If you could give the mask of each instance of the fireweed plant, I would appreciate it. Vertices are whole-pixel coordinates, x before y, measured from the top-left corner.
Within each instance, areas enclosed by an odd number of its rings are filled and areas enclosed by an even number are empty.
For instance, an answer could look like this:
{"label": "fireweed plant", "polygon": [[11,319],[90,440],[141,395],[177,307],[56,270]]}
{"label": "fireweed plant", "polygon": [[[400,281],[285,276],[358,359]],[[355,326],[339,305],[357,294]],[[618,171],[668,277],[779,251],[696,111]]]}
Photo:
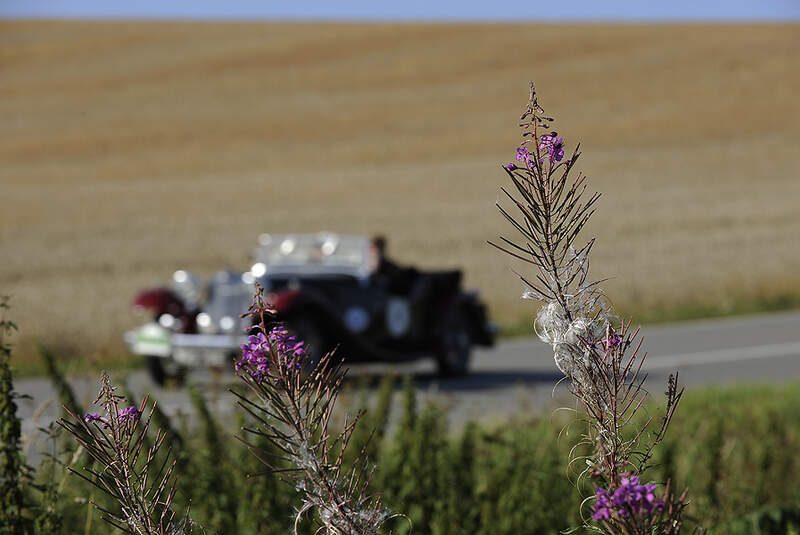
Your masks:
{"label": "fireweed plant", "polygon": [[677,385],[677,373],[667,380],[664,415],[659,419],[647,418],[638,427],[636,418],[647,397],[642,369],[645,358],[639,333],[617,318],[597,281],[589,279],[589,256],[594,240],[578,245],[578,235],[593,213],[600,193],[586,194],[586,176],[574,169],[580,156],[579,145],[567,157],[564,139],[549,127],[554,119],[545,115],[531,83],[529,101],[521,117],[522,139],[514,161],[502,166],[513,186],[500,188],[512,208],[498,201],[497,208],[521,236],[516,242],[501,236],[499,242],[490,244],[535,268],[535,278],[516,273],[527,287],[522,297],[544,303],[535,318],[538,337],[553,348],[555,362],[586,416],[588,430],[584,438],[592,453],[586,458],[572,459],[587,462],[581,475],[591,477],[595,483],[595,493],[584,502],[592,511],[581,510],[585,528],[604,534],[671,535],[680,533],[687,492],[675,497],[668,481],[661,491],[656,483],[641,484],[640,480],[655,447],[663,438],[683,392]]}
{"label": "fireweed plant", "polygon": [[[272,322],[274,311],[263,300],[259,287],[247,315],[256,323],[234,367],[253,397],[231,389],[241,408],[253,418],[253,425],[244,427],[245,437],[237,437],[266,468],[264,472],[249,475],[276,475],[293,486],[302,495],[302,504],[296,514],[294,529],[296,534],[304,516],[316,524],[315,532],[330,535],[376,535],[388,520],[401,516],[382,507],[380,498],[367,493],[375,468],[367,465],[366,443],[350,469],[344,469],[349,444],[362,413],[346,421],[341,432],[334,434],[328,429],[345,372],[330,353],[314,359],[309,349],[282,325]],[[107,374],[103,372],[99,395],[93,404],[100,404],[100,411],[78,415],[65,406],[68,417],[57,422],[76,439],[97,467],[71,471],[113,499],[119,507],[113,511],[92,502],[105,520],[125,533],[133,535],[190,535],[194,529],[206,533],[206,529],[190,520],[188,509],[182,517],[174,513],[173,502],[177,487],[175,468],[177,463],[170,450],[163,456],[159,452],[167,434],[159,429],[153,441],[147,440],[150,421],[157,408],[152,404],[147,418],[143,416],[149,400],[143,399],[139,407],[127,404],[122,396],[117,395]],[[265,440],[271,447],[262,447]]]}
{"label": "fireweed plant", "polygon": [[[305,345],[283,327],[272,322],[274,311],[263,301],[261,289],[258,289],[248,314],[257,326],[246,344],[242,345],[242,357],[236,364],[237,372],[256,399],[234,392],[240,406],[256,421],[256,427],[244,427],[245,437],[238,437],[267,468],[267,473],[276,474],[297,489],[302,497],[302,504],[296,514],[295,533],[304,516],[309,515],[318,528],[314,532],[332,535],[376,535],[385,522],[395,516],[381,505],[380,497],[369,494],[368,488],[375,470],[366,465],[367,455],[362,451],[353,467],[345,471],[343,464],[348,445],[362,413],[346,420],[342,431],[336,435],[329,430],[330,421],[344,376],[339,359],[335,361],[331,352],[315,359]],[[271,451],[258,446],[249,437],[264,439],[273,446]]]}
{"label": "fireweed plant", "polygon": [[196,526],[190,519],[188,510],[181,516],[171,507],[176,491],[175,461],[170,451],[163,455],[159,454],[167,434],[159,430],[152,441],[147,438],[154,407],[143,417],[148,400],[144,398],[139,407],[126,404],[124,398],[116,393],[105,371],[101,378],[100,392],[94,403],[100,405],[102,413],[94,412],[79,415],[64,407],[70,417],[57,420],[59,425],[71,434],[94,462],[93,466],[80,471],[70,468],[69,470],[112,498],[119,506],[118,510],[112,511],[94,503],[105,521],[127,534],[136,535],[190,535]]}

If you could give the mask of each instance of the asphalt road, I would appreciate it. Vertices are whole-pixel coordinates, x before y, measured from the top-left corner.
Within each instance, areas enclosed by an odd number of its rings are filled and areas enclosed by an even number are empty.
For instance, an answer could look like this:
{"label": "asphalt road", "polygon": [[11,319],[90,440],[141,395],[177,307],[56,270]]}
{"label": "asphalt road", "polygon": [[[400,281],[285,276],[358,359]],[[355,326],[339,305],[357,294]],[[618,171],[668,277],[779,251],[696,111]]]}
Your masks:
{"label": "asphalt road", "polygon": [[[645,368],[648,372],[647,389],[655,394],[661,393],[669,372],[680,371],[680,382],[690,388],[700,385],[742,382],[779,382],[800,380],[800,313],[794,312],[642,328],[643,348],[648,352]],[[551,349],[536,338],[503,341],[494,348],[475,352],[470,376],[454,379],[438,379],[432,362],[421,362],[394,368],[399,374],[412,374],[418,387],[420,400],[434,399],[448,409],[451,425],[458,425],[470,419],[493,419],[533,412],[551,411],[563,403],[569,404],[563,386],[555,387],[561,376],[553,361]],[[53,398],[54,392],[46,379],[27,379],[16,382],[17,391],[32,398],[18,400],[28,452],[34,453],[43,439],[36,430],[58,416],[59,409]],[[145,372],[137,371],[114,380],[125,381],[138,396],[149,391],[169,415],[185,414],[191,417],[192,409],[185,389],[160,389],[151,383]],[[188,380],[201,388],[215,412],[225,421],[233,421],[234,405],[224,385],[237,379],[231,375],[215,376],[203,370],[191,374]],[[73,377],[71,382],[79,399],[88,404],[96,395],[97,377]],[[361,377],[373,384],[392,367],[385,365],[359,365],[351,368],[349,375],[355,379]],[[346,404],[350,395],[346,393],[341,400]]]}

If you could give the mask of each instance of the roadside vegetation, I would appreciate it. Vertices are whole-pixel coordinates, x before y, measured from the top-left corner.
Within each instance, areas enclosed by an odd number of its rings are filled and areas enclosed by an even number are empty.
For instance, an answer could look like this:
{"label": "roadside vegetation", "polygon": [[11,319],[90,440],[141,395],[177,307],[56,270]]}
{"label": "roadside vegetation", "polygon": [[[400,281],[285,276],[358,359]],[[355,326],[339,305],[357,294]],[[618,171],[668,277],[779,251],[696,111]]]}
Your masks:
{"label": "roadside vegetation", "polygon": [[[485,534],[489,535],[554,534],[577,523],[582,493],[572,485],[579,468],[567,465],[567,456],[583,429],[561,412],[535,419],[524,416],[493,425],[469,424],[458,430],[447,429],[445,412],[434,405],[416,406],[411,384],[407,382],[402,402],[391,402],[398,381],[388,376],[380,387],[380,395],[366,408],[360,431],[352,438],[355,452],[367,441],[369,428],[376,431],[365,450],[369,461],[379,467],[372,488],[392,510],[406,511],[417,535]],[[672,479],[678,487],[689,485],[693,491],[687,511],[688,525],[700,518],[711,533],[723,535],[788,535],[800,524],[800,462],[795,453],[800,447],[800,385],[738,386],[688,391],[647,477],[654,480]],[[289,533],[300,501],[294,489],[272,476],[245,477],[264,469],[230,430],[230,422],[220,422],[204,407],[202,395],[193,398],[200,419],[193,427],[165,419],[157,410],[154,422],[167,431],[165,446],[176,452],[178,491],[174,499],[179,511],[191,503],[192,518],[209,529],[244,535]],[[103,535],[115,533],[86,501],[88,497],[107,507],[112,505],[88,483],[64,469],[93,465],[62,433],[54,430],[45,452],[54,456],[45,458],[24,488],[24,519],[44,525],[44,520],[58,528],[30,530],[22,533]],[[399,518],[393,528],[395,533],[408,533],[408,522]],[[253,422],[242,416],[235,427],[247,426]],[[310,535],[313,529],[303,524],[299,532]],[[11,421],[3,412],[3,429]],[[355,458],[347,457],[345,467],[351,466]],[[388,429],[389,420],[399,422]]]}

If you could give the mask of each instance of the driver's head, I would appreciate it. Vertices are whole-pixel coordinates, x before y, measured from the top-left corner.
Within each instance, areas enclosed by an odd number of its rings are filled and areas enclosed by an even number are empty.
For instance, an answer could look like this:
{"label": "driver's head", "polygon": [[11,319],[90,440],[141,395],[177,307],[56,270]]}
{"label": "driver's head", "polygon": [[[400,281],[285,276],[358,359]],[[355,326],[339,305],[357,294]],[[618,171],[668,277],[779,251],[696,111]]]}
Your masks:
{"label": "driver's head", "polygon": [[385,258],[386,242],[386,238],[380,234],[372,238],[370,242],[370,248],[369,252],[370,256],[369,261],[371,270],[373,271],[377,270],[381,262]]}
{"label": "driver's head", "polygon": [[382,257],[385,255],[386,245],[386,238],[381,235],[377,235],[372,238],[371,243],[371,247],[375,250],[378,255]]}

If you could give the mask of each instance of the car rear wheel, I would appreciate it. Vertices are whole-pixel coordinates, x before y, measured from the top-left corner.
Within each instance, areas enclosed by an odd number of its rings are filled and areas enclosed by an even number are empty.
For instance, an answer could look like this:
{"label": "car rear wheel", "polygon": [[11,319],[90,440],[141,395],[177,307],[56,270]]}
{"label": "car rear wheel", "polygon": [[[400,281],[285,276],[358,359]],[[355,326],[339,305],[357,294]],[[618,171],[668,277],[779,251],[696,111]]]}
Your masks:
{"label": "car rear wheel", "polygon": [[439,374],[445,377],[465,375],[468,370],[471,353],[471,339],[467,317],[459,308],[452,308],[443,322],[443,330],[437,351],[436,358]]}
{"label": "car rear wheel", "polygon": [[164,386],[167,384],[173,384],[180,387],[184,382],[187,371],[186,367],[179,365],[169,357],[146,356],[146,361],[148,372],[155,383],[160,386]]}

